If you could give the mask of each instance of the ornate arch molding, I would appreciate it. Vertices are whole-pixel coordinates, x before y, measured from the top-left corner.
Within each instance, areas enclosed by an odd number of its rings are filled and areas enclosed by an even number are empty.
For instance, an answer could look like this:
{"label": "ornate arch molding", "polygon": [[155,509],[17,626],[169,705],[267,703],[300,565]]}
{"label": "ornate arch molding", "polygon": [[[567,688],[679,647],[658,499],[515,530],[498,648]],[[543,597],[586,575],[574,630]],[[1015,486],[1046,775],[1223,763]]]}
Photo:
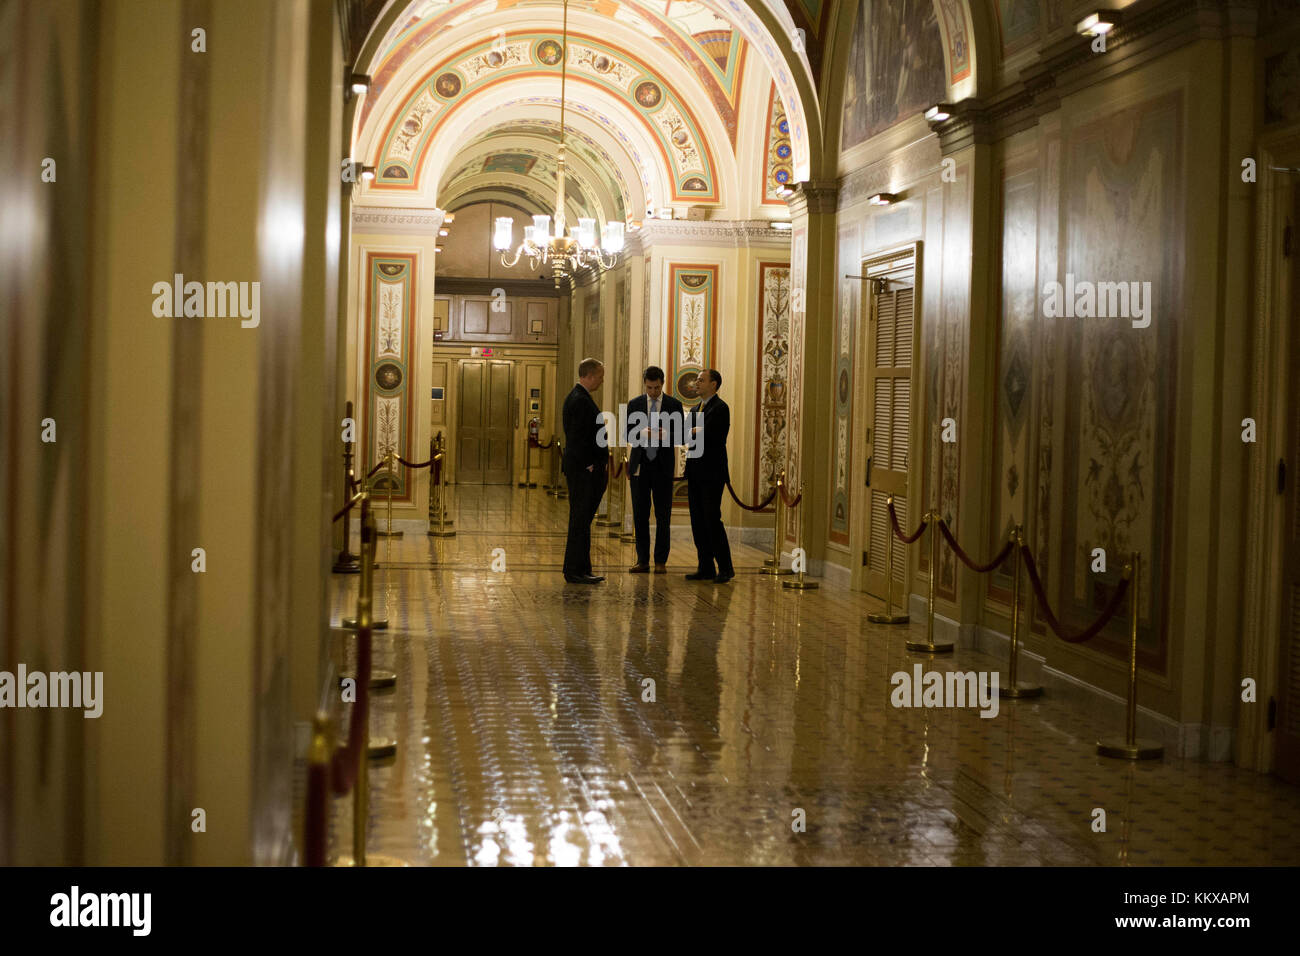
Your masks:
{"label": "ornate arch molding", "polygon": [[[481,94],[509,84],[534,78],[553,80],[559,76],[560,42],[549,31],[506,33],[503,46],[496,48],[490,39],[466,46],[432,66],[386,116],[373,161],[378,175],[370,187],[378,193],[388,190],[419,191],[430,144],[449,119],[469,107]],[[670,172],[671,202],[714,205],[719,202],[718,162],[708,135],[684,97],[645,62],[618,47],[587,35],[570,33],[570,77],[573,83],[601,89],[622,102],[626,118],[643,126],[657,146],[662,166]]]}
{"label": "ornate arch molding", "polygon": [[[699,0],[708,8],[731,23],[753,47],[773,75],[791,123],[795,178],[800,180],[825,174],[828,163],[824,143],[824,126],[813,76],[806,57],[794,50],[795,37],[793,20],[780,0]],[[388,0],[372,23],[354,63],[355,72],[370,74],[381,66],[378,60],[388,35],[396,23],[408,14],[413,0]],[[362,108],[353,100],[346,111],[345,122],[356,138]],[[828,169],[833,173],[836,156],[831,150]]]}

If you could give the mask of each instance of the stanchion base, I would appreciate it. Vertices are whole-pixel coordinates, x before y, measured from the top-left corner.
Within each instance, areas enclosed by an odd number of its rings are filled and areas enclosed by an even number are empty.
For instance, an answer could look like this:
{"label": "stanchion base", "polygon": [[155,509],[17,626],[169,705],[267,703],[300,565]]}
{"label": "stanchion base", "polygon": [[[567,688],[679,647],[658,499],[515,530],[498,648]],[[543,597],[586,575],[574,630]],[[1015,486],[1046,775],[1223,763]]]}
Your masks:
{"label": "stanchion base", "polygon": [[909,623],[910,619],[909,615],[905,614],[895,614],[873,613],[867,616],[867,620],[872,623],[893,625]]}
{"label": "stanchion base", "polygon": [[773,567],[769,564],[757,570],[759,574],[779,575],[791,575],[795,573],[791,570],[778,567]]}
{"label": "stanchion base", "polygon": [[359,557],[346,551],[339,554],[332,568],[332,573],[343,574],[359,574],[360,570]]}
{"label": "stanchion base", "polygon": [[[385,689],[395,687],[397,682],[397,676],[395,672],[384,670],[372,670],[371,677],[369,683],[370,689]],[[343,680],[348,679],[355,679],[355,674],[339,674],[339,682],[341,686]]]}
{"label": "stanchion base", "polygon": [[1018,681],[1014,686],[1003,686],[999,688],[999,697],[1013,699],[1022,699],[1035,698],[1042,695],[1044,689],[1040,686]]}
{"label": "stanchion base", "polygon": [[1160,742],[1151,739],[1139,738],[1131,743],[1122,737],[1112,737],[1097,741],[1097,753],[1102,756],[1114,758],[1133,760],[1160,759],[1163,757],[1164,747]]}
{"label": "stanchion base", "polygon": [[805,580],[794,580],[792,581],[782,581],[782,587],[787,589],[802,590],[810,590],[819,588],[819,583]]}
{"label": "stanchion base", "polygon": [[765,568],[770,568],[777,564],[772,558],[765,558],[762,565]]}
{"label": "stanchion base", "polygon": [[[354,630],[358,630],[356,618],[344,618],[340,623],[341,629]],[[388,621],[385,619],[372,621],[371,626],[371,630],[384,630],[388,628]]]}
{"label": "stanchion base", "polygon": [[[367,853],[365,867],[408,867],[412,865],[406,861],[391,855]],[[353,867],[355,863],[351,855],[342,855],[337,858],[333,865],[337,867]]]}
{"label": "stanchion base", "polygon": [[928,653],[945,653],[954,651],[954,645],[950,642],[945,642],[939,641],[933,642],[909,640],[905,644],[906,650],[910,651]]}

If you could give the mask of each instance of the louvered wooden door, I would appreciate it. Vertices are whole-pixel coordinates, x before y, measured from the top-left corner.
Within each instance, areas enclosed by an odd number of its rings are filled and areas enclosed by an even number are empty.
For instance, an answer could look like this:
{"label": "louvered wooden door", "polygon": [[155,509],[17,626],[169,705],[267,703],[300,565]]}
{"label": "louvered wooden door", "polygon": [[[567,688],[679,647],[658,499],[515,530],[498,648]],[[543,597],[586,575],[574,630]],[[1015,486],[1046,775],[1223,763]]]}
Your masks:
{"label": "louvered wooden door", "polygon": [[[884,283],[872,282],[868,357],[870,373],[867,382],[869,400],[867,481],[869,496],[869,542],[863,586],[868,593],[884,598],[886,591],[887,559],[890,529],[886,500],[892,492],[899,521],[905,528],[913,522],[906,495],[910,450],[915,291],[910,274],[892,275]],[[900,602],[908,557],[901,542],[894,541],[894,603]]]}
{"label": "louvered wooden door", "polygon": [[[1288,444],[1284,460],[1279,463],[1279,480],[1284,482],[1286,498],[1284,510],[1286,535],[1281,631],[1279,695],[1275,731],[1275,772],[1292,783],[1300,783],[1300,257],[1292,253],[1293,281],[1291,296],[1291,371],[1288,432]],[[1300,218],[1300,189],[1297,189],[1296,214]]]}

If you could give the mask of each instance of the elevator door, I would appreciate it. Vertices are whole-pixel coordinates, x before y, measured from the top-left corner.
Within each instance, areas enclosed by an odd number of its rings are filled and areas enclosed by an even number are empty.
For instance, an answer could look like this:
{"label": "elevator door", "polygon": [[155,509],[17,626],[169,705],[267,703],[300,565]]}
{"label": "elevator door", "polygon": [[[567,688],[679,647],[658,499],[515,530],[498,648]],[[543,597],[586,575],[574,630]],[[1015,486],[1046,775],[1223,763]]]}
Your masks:
{"label": "elevator door", "polygon": [[513,363],[508,361],[482,360],[461,360],[459,364],[459,395],[457,480],[462,483],[481,484],[509,484],[511,480]]}
{"label": "elevator door", "polygon": [[[890,530],[886,498],[893,493],[899,525],[909,531],[917,519],[907,501],[907,484],[910,450],[913,362],[915,342],[913,273],[901,270],[889,272],[885,282],[867,284],[871,291],[871,308],[867,349],[868,429],[867,433],[868,543],[864,591],[885,598]],[[906,548],[894,540],[894,600],[901,598],[907,560]]]}

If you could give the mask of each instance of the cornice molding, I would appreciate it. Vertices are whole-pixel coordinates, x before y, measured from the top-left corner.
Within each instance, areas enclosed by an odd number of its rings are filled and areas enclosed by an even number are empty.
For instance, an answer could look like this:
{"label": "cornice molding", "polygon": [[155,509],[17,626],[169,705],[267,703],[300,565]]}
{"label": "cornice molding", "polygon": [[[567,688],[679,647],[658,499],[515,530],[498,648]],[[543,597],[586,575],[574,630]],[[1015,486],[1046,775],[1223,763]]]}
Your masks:
{"label": "cornice molding", "polygon": [[641,228],[629,236],[626,250],[627,254],[644,254],[655,245],[675,245],[684,244],[741,248],[758,246],[788,248],[790,240],[790,231],[773,228],[770,220],[656,220],[645,220]]}
{"label": "cornice molding", "polygon": [[352,206],[352,226],[355,233],[369,233],[386,232],[406,234],[436,235],[443,222],[443,211],[439,209],[429,209],[379,206]]}
{"label": "cornice molding", "polygon": [[839,191],[839,183],[833,180],[813,180],[796,183],[793,189],[793,194],[786,199],[793,217],[797,217],[815,214],[835,213]]}

